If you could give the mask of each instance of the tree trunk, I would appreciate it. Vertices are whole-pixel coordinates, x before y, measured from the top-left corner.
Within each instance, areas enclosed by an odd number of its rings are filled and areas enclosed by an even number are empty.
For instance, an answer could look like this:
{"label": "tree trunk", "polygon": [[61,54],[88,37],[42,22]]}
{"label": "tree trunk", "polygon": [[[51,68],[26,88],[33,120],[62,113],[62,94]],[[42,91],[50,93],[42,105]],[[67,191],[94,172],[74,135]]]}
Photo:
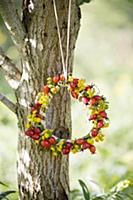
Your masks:
{"label": "tree trunk", "polygon": [[[34,0],[34,6],[30,0],[24,0],[23,5],[23,23],[25,27],[27,35],[21,52],[23,73],[21,83],[16,91],[16,95],[18,107],[17,112],[20,131],[18,141],[18,150],[19,154],[18,159],[18,179],[20,199],[31,200],[67,200],[69,192],[69,159],[66,155],[54,157],[50,152],[45,152],[32,141],[24,135],[26,119],[26,116],[29,111],[29,104],[34,101],[35,96],[46,82],[46,78],[63,72],[62,69],[57,30],[53,6],[52,0]],[[69,129],[71,133],[71,106],[70,97],[66,89],[62,89],[60,93],[56,95],[51,103],[47,113],[46,122],[46,127],[52,129],[58,128],[62,126]],[[80,12],[75,0],[72,0],[71,25],[70,41],[69,62],[68,71],[72,72],[73,55],[79,28]],[[58,0],[56,1],[62,40],[64,53],[66,56],[67,14],[68,16],[68,0]]]}

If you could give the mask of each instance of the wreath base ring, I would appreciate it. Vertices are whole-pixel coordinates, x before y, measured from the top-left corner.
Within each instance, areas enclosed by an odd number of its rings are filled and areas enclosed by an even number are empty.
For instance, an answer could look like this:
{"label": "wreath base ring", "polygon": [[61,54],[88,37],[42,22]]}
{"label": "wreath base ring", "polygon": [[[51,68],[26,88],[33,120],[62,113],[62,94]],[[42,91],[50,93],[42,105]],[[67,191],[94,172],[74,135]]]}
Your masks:
{"label": "wreath base ring", "polygon": [[[107,116],[106,109],[108,109],[108,103],[104,96],[98,94],[97,89],[93,84],[88,85],[85,84],[85,80],[69,76],[67,81],[65,80],[64,75],[57,75],[53,77],[48,77],[47,83],[37,95],[34,102],[31,107],[31,111],[27,118],[27,123],[26,125],[27,129],[24,134],[28,136],[32,139],[39,145],[40,145],[46,150],[51,150],[54,155],[64,154],[65,155],[71,153],[69,152],[75,153],[83,151],[87,149],[92,153],[96,153],[96,148],[94,144],[95,142],[104,141],[104,135],[101,130],[109,126],[109,120]],[[67,133],[65,128],[61,127],[62,130],[56,129],[62,134],[58,137],[56,131],[49,129],[45,128],[44,125],[47,110],[51,100],[55,94],[59,92],[62,87],[67,87],[68,90],[71,96],[80,102],[82,102],[90,112],[90,116],[88,120],[92,122],[92,126],[90,131],[84,136],[80,138],[74,139],[62,139],[61,137],[64,133],[68,136],[69,130]]]}

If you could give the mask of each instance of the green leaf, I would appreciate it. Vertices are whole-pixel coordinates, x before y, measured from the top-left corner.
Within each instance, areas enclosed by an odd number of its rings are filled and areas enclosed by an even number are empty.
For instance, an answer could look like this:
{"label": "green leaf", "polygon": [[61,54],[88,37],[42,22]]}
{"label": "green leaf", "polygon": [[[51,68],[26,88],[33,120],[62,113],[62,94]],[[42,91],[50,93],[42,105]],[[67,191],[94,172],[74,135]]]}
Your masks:
{"label": "green leaf", "polygon": [[90,200],[90,193],[86,185],[82,180],[78,180],[83,192],[84,198],[86,200]]}
{"label": "green leaf", "polygon": [[92,0],[77,0],[77,3],[79,6],[83,4],[84,3],[88,3]]}
{"label": "green leaf", "polygon": [[0,195],[0,200],[4,199],[8,199],[6,197],[11,194],[14,193],[16,193],[16,191],[11,190],[9,191],[1,192]]}
{"label": "green leaf", "polygon": [[92,200],[107,200],[107,196],[105,195],[100,195],[93,197]]}
{"label": "green leaf", "polygon": [[81,192],[77,189],[73,189],[75,190],[70,191],[69,199],[72,200],[80,200],[82,196]]}

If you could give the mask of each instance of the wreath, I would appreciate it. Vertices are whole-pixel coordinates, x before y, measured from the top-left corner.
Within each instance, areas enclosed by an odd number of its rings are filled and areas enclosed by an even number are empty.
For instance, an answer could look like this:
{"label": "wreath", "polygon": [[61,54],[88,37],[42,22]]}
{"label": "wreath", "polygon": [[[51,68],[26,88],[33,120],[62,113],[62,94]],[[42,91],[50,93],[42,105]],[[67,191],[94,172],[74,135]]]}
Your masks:
{"label": "wreath", "polygon": [[[75,153],[89,149],[91,153],[96,153],[96,148],[94,144],[95,142],[99,142],[104,140],[104,135],[101,130],[109,126],[109,120],[107,116],[106,109],[108,109],[108,103],[105,97],[100,95],[96,88],[94,84],[86,85],[85,80],[76,78],[69,75],[67,81],[63,75],[55,75],[57,76],[47,78],[47,83],[37,95],[34,102],[31,107],[31,112],[27,117],[27,121],[25,135],[29,136],[33,140],[39,145],[41,145],[44,149],[52,151],[54,155],[63,154],[69,154],[70,152]],[[88,120],[92,122],[92,127],[89,133],[84,136],[80,138],[74,139],[64,139],[55,135],[55,131],[44,127],[45,122],[46,112],[51,101],[54,95],[59,92],[62,87],[66,87],[68,90],[71,96],[86,105],[86,107],[90,112],[90,116]]]}

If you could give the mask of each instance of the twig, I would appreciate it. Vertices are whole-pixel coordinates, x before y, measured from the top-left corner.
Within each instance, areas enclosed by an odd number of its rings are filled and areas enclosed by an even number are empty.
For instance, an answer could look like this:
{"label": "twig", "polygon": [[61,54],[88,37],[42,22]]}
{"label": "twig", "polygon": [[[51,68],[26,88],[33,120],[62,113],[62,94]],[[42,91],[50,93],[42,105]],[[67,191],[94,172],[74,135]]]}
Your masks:
{"label": "twig", "polygon": [[0,101],[14,113],[16,114],[16,105],[4,95],[1,93],[0,94]]}
{"label": "twig", "polygon": [[5,75],[5,77],[10,85],[11,85],[12,88],[16,89],[18,86],[19,82],[21,78],[21,72],[19,70],[9,57],[6,56],[3,51],[1,47],[0,49],[0,67],[3,71]]}

